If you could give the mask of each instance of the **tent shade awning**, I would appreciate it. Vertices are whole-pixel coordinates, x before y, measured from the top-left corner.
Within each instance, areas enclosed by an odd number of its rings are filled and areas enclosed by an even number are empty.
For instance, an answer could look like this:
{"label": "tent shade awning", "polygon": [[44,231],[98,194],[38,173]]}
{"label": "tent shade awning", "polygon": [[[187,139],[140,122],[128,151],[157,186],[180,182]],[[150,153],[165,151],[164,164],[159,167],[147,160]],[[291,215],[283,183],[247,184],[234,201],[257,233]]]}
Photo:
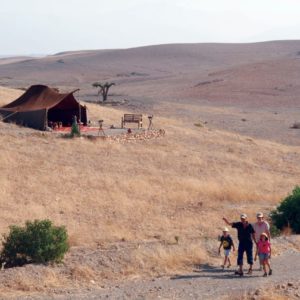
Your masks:
{"label": "tent shade awning", "polygon": [[87,124],[87,112],[86,107],[82,105],[74,98],[74,92],[78,91],[76,90],[69,93],[60,93],[55,89],[50,88],[44,85],[33,85],[26,92],[17,99],[10,103],[0,108],[0,114],[2,115],[5,122],[12,122],[29,127],[41,130],[45,130],[49,122],[60,122],[65,125],[71,125],[74,114],[82,123]]}

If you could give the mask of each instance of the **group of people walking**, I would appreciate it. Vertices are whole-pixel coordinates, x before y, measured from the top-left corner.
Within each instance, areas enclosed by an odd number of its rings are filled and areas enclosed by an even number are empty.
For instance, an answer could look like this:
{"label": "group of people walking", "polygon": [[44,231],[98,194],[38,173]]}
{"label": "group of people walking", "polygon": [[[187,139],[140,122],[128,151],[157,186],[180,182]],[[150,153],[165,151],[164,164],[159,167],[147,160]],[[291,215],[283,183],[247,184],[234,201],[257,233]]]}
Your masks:
{"label": "group of people walking", "polygon": [[[256,216],[258,221],[252,224],[248,222],[247,214],[240,214],[240,221],[236,222],[230,222],[224,216],[223,220],[227,225],[237,229],[238,241],[239,241],[238,248],[237,264],[239,267],[235,273],[238,275],[243,276],[243,260],[244,252],[246,252],[247,260],[249,267],[247,274],[252,274],[253,268],[253,260],[256,260],[259,256],[260,270],[264,271],[263,277],[264,276],[272,275],[272,269],[270,263],[271,254],[270,231],[270,227],[268,222],[264,220],[264,215],[260,211]],[[220,239],[219,254],[223,246],[224,252],[224,260],[222,268],[229,267],[231,266],[230,255],[231,250],[235,251],[235,245],[229,233],[229,229],[226,227],[223,228],[223,234]],[[253,259],[253,245],[255,245],[255,255]]]}

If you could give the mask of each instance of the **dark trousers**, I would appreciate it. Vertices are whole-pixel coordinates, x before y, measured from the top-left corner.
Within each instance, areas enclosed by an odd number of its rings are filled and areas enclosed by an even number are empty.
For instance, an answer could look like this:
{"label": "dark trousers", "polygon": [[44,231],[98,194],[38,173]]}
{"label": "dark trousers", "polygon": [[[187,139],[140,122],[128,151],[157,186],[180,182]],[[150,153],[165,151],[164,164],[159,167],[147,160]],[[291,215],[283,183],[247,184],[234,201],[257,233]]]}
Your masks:
{"label": "dark trousers", "polygon": [[239,244],[238,249],[238,253],[237,264],[239,265],[243,265],[243,258],[244,252],[246,252],[247,258],[247,263],[250,265],[254,264],[253,263],[253,245],[252,241],[240,241]]}

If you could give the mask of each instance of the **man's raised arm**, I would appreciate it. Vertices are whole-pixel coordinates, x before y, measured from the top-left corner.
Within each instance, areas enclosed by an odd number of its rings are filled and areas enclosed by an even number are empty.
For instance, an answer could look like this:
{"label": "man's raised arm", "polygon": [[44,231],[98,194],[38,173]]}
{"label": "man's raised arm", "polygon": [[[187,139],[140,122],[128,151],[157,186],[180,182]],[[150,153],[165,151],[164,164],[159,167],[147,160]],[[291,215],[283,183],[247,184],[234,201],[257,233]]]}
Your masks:
{"label": "man's raised arm", "polygon": [[228,221],[227,218],[223,217],[224,222],[228,225],[231,226],[233,225],[233,223]]}

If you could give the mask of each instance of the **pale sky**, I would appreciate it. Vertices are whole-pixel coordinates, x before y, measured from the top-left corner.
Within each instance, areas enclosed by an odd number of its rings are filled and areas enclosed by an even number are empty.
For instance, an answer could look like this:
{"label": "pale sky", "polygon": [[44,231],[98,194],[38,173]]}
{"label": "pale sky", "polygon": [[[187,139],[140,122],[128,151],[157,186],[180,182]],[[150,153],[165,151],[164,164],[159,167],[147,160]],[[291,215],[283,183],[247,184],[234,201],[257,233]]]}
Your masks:
{"label": "pale sky", "polygon": [[300,0],[0,0],[0,55],[52,54],[63,51],[73,50],[127,48],[148,45],[172,43],[239,42],[251,42],[273,40],[300,39]]}

